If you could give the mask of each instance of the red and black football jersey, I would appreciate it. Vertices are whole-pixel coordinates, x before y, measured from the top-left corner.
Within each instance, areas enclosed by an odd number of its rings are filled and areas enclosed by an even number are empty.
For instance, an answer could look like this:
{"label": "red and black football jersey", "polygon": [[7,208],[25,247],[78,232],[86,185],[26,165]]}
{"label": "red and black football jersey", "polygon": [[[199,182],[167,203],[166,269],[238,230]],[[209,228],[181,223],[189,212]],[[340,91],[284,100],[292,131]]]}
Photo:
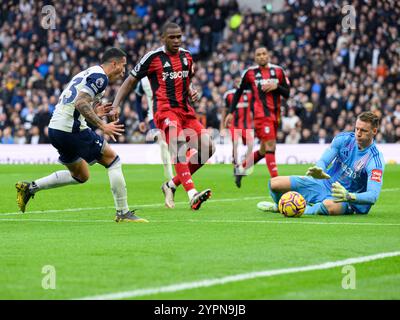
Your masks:
{"label": "red and black football jersey", "polygon": [[[258,66],[254,66],[247,69],[242,76],[240,85],[234,97],[230,111],[231,112],[235,111],[238,102],[241,95],[246,88],[252,91],[254,102],[252,105],[253,118],[256,119],[267,117],[274,121],[278,121],[280,118],[281,96],[288,98],[289,94],[289,81],[282,68],[276,65],[270,64],[264,67]],[[273,82],[277,83],[278,89],[268,92],[261,91],[264,84],[273,83]]]}
{"label": "red and black football jersey", "polygon": [[130,73],[134,77],[139,80],[147,75],[150,82],[153,94],[153,108],[154,112],[165,110],[169,110],[172,108],[180,108],[186,111],[194,111],[189,101],[189,91],[190,79],[193,75],[193,60],[190,52],[180,47],[179,52],[173,55],[166,52],[165,47],[161,47],[153,51],[148,52],[140,61]]}
{"label": "red and black football jersey", "polygon": [[[232,124],[234,128],[243,129],[253,128],[252,119],[251,109],[252,109],[250,105],[253,101],[252,94],[250,90],[245,90],[241,96],[236,108],[237,108],[233,115],[233,120]],[[236,89],[232,89],[225,92],[224,99],[227,110],[230,108]]]}

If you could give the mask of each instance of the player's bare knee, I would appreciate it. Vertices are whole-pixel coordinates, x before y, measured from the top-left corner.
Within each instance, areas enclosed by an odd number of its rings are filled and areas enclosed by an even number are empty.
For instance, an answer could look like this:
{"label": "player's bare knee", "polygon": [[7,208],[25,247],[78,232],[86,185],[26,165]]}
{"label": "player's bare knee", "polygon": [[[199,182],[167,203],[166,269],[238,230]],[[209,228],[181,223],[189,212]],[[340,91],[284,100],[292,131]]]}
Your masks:
{"label": "player's bare knee", "polygon": [[119,160],[119,158],[116,152],[107,144],[104,150],[101,159],[97,162],[106,168],[110,167],[116,160],[118,158]]}
{"label": "player's bare knee", "polygon": [[78,174],[72,174],[72,177],[77,181],[82,184],[88,181],[90,176],[89,177],[89,173],[85,174],[87,173],[80,173]]}
{"label": "player's bare knee", "polygon": [[280,178],[279,176],[277,177],[271,178],[270,182],[271,190],[274,191],[278,191],[279,187],[279,182]]}
{"label": "player's bare knee", "polygon": [[276,176],[278,177],[271,178],[270,182],[271,190],[277,192],[285,192],[291,190],[291,186],[290,177],[286,176]]}

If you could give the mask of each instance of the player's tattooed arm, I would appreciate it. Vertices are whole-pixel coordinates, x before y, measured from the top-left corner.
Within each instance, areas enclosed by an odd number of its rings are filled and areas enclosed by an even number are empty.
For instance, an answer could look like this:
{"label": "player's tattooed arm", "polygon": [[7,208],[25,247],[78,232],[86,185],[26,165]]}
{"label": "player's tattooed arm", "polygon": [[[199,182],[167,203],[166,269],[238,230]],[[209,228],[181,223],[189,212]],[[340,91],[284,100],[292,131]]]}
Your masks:
{"label": "player's tattooed arm", "polygon": [[86,120],[93,125],[97,127],[102,128],[104,122],[98,117],[93,108],[93,98],[88,94],[84,92],[80,92],[75,103],[75,107]]}
{"label": "player's tattooed arm", "polygon": [[75,107],[85,118],[88,122],[102,130],[104,134],[109,136],[112,140],[117,141],[117,136],[121,136],[124,131],[124,124],[118,124],[118,121],[114,121],[110,123],[106,123],[101,120],[96,114],[92,106],[93,98],[88,94],[84,92],[80,92],[75,103]]}

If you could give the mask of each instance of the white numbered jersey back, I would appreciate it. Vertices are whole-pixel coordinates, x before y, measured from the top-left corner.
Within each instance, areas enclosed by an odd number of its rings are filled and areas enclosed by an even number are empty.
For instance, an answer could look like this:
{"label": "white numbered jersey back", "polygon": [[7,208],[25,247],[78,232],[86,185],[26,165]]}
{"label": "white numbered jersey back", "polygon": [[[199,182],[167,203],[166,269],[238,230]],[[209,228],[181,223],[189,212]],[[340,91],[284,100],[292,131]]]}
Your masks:
{"label": "white numbered jersey back", "polygon": [[50,121],[49,128],[56,129],[67,132],[78,132],[88,128],[85,118],[83,117],[75,107],[75,102],[77,97],[80,92],[84,92],[88,94],[96,101],[101,99],[108,84],[108,78],[101,66],[93,66],[75,75],[63,91],[56,106],[52,117]]}

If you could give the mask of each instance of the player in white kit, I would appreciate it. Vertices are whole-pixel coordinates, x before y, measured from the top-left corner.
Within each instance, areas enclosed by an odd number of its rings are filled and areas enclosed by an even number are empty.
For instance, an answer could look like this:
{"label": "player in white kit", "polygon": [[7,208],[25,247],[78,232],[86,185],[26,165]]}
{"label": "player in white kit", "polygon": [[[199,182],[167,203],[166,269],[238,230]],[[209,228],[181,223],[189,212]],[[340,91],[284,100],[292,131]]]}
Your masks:
{"label": "player in white kit", "polygon": [[115,121],[106,124],[100,117],[106,115],[111,109],[111,104],[102,105],[98,104],[103,95],[108,83],[112,83],[124,76],[126,63],[126,54],[118,48],[112,48],[105,51],[100,65],[93,66],[81,72],[74,76],[62,93],[49,124],[49,136],[51,144],[59,151],[59,161],[66,166],[68,170],[57,171],[48,176],[30,182],[22,181],[16,183],[17,193],[17,204],[23,213],[28,202],[38,191],[69,185],[83,183],[89,179],[89,164],[99,163],[107,169],[116,209],[115,222],[147,222],[147,220],[140,218],[128,207],[126,186],[119,157],[104,139],[87,126],[87,121],[101,130],[115,141],[115,137],[120,135],[124,132],[123,125]]}

